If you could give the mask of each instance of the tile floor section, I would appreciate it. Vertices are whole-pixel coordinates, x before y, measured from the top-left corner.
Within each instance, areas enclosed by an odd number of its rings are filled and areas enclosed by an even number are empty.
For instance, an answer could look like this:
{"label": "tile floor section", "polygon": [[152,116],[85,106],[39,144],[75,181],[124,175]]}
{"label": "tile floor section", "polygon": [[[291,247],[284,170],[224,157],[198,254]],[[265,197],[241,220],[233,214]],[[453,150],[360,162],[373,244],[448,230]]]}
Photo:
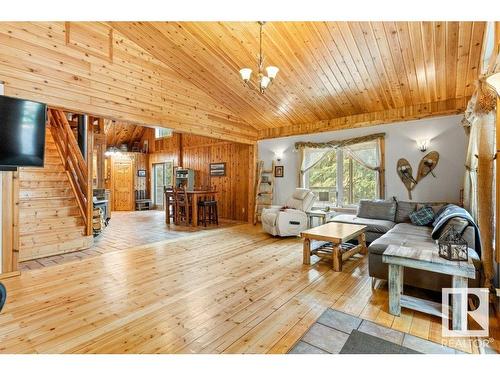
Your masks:
{"label": "tile floor section", "polygon": [[203,230],[211,230],[240,224],[240,222],[221,219],[219,222],[220,226],[210,225],[206,227],[200,226],[196,228],[188,226],[177,226],[173,224],[167,225],[165,222],[165,213],[161,210],[146,211],[114,212],[108,226],[99,236],[94,239],[94,246],[89,249],[33,260],[22,262],[20,264],[20,270],[31,270],[65,263],[77,260],[81,260],[108,252],[120,250],[125,250],[132,247],[187,236],[191,233]]}
{"label": "tile floor section", "polygon": [[289,354],[336,354],[340,352],[353,330],[357,330],[418,352],[428,354],[463,354],[457,350],[411,335],[385,327],[379,325],[374,323],[342,312],[331,309],[327,309],[311,327],[297,344],[290,350]]}

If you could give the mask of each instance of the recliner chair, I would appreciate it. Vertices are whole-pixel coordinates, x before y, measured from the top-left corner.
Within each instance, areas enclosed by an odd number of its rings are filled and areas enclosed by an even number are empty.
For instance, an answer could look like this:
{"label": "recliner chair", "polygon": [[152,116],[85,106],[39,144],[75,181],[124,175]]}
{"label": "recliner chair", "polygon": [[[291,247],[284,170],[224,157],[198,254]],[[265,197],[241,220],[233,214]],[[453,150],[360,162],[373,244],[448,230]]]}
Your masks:
{"label": "recliner chair", "polygon": [[274,236],[279,236],[283,237],[290,236],[295,236],[299,235],[301,231],[306,230],[308,221],[306,211],[311,209],[316,199],[311,190],[302,188],[297,188],[291,197],[287,201],[284,208],[281,206],[272,206],[262,210],[261,220],[263,228],[266,232]]}

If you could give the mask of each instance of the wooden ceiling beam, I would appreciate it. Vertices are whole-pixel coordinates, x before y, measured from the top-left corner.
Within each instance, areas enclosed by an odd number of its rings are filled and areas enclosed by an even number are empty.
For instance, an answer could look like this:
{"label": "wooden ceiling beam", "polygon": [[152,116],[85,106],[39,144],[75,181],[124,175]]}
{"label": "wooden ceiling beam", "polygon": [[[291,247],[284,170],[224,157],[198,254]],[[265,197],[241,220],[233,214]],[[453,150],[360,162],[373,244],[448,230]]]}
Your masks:
{"label": "wooden ceiling beam", "polygon": [[469,98],[465,98],[452,99],[424,104],[420,104],[406,107],[362,114],[347,116],[309,123],[267,129],[259,132],[259,139],[265,139],[324,132],[349,129],[414,120],[433,117],[457,114],[463,113],[465,111]]}

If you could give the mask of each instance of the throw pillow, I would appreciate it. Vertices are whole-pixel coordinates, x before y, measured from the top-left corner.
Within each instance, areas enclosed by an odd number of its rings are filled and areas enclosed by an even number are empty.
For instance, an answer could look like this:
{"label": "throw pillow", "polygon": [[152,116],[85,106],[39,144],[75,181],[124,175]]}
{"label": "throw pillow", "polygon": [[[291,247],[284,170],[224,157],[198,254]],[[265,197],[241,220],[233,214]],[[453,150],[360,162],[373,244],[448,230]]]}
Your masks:
{"label": "throw pillow", "polygon": [[358,209],[357,216],[361,218],[374,219],[383,220],[394,221],[395,217],[396,210],[397,204],[393,198],[389,200],[361,200],[359,204]]}
{"label": "throw pillow", "polygon": [[460,217],[452,217],[442,228],[440,234],[440,238],[446,235],[447,232],[453,228],[458,234],[462,235],[463,231],[468,227],[469,223],[469,221],[464,218]]}
{"label": "throw pillow", "polygon": [[432,208],[427,206],[426,206],[409,214],[410,219],[413,224],[420,226],[424,226],[428,225],[433,222],[434,216],[434,212]]}
{"label": "throw pillow", "polygon": [[443,206],[445,206],[445,203],[437,203],[431,202],[433,203],[417,203],[416,211],[417,210],[419,210],[424,207],[431,207],[434,212],[435,215],[440,211]]}

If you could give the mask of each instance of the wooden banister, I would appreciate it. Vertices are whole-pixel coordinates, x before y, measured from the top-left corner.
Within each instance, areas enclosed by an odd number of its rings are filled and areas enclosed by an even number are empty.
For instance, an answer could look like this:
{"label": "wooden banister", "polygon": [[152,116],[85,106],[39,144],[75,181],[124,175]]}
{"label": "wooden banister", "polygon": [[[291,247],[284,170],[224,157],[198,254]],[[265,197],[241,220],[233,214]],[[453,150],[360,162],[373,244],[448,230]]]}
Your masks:
{"label": "wooden banister", "polygon": [[[49,116],[50,130],[55,142],[57,148],[62,158],[64,167],[75,195],[77,203],[83,218],[85,225],[86,231],[85,235],[92,235],[92,191],[91,176],[89,172],[89,167],[82,154],[67,119],[61,110],[49,108]],[[88,158],[89,164],[93,161]]]}

